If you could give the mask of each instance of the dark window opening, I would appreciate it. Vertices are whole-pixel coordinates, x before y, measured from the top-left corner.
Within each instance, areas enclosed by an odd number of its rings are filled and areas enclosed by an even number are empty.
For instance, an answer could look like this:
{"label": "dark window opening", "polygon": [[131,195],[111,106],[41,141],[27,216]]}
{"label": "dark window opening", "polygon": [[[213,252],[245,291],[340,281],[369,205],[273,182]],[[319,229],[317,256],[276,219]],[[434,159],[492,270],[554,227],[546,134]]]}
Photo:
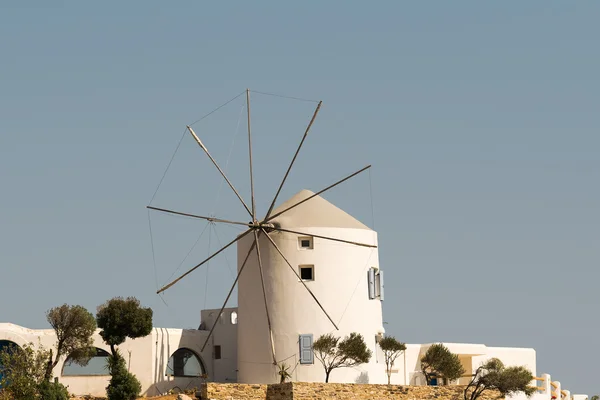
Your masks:
{"label": "dark window opening", "polygon": [[298,238],[299,242],[299,245],[301,249],[312,249],[313,247],[313,242],[312,237],[300,237]]}
{"label": "dark window opening", "polygon": [[214,358],[217,359],[221,359],[221,347],[220,345],[216,345],[215,347],[214,345]]}
{"label": "dark window opening", "polygon": [[300,276],[302,280],[306,280],[310,281],[314,280],[314,270],[313,266],[303,266],[301,267],[300,268]]}

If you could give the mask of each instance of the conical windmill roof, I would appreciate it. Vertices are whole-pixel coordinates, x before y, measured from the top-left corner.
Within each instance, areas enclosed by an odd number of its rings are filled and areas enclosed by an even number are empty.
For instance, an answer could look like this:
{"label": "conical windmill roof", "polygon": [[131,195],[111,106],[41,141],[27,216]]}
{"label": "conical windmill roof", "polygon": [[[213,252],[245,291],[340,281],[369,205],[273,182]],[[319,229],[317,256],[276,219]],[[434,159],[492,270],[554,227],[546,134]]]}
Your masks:
{"label": "conical windmill roof", "polygon": [[[315,196],[309,200],[273,219],[273,222],[277,222],[281,224],[282,228],[289,227],[322,227],[345,228],[371,230],[371,229],[349,214],[334,205],[320,196]],[[301,201],[315,194],[312,191],[304,189],[293,196],[276,208],[271,214],[274,215]]]}

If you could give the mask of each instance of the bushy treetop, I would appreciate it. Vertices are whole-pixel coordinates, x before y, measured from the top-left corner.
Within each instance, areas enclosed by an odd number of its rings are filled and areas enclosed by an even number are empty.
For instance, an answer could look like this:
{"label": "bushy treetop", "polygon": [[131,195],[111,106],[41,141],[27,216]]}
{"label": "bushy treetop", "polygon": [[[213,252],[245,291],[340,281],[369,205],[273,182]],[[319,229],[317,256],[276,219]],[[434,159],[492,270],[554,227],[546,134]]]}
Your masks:
{"label": "bushy treetop", "polygon": [[133,297],[129,297],[125,299],[121,297],[115,297],[98,307],[96,318],[99,328],[101,328],[100,334],[104,341],[110,346],[114,354],[114,346],[121,344],[128,338],[133,339],[146,336],[151,333],[153,312],[151,308],[145,308],[140,306],[140,301]]}

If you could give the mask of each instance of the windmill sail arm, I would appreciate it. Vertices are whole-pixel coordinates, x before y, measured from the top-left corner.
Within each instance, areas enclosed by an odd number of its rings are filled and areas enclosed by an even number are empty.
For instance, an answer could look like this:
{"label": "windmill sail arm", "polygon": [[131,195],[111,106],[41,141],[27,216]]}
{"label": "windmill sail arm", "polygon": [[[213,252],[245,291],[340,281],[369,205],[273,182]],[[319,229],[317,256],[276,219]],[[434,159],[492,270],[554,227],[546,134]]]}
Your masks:
{"label": "windmill sail arm", "polygon": [[190,126],[187,126],[187,128],[194,139],[202,149],[207,155],[211,161],[215,166],[226,181],[230,187],[234,192],[250,216],[254,216],[253,215],[249,208],[244,201],[238,192],[214,159],[210,154],[206,147]]}
{"label": "windmill sail arm", "polygon": [[303,144],[316,118],[321,106],[322,102],[320,100],[309,123],[307,127],[300,143],[295,153],[287,170],[277,191],[265,217],[265,219],[268,219],[273,209],[278,197],[285,182],[287,178]]}
{"label": "windmill sail arm", "polygon": [[277,217],[294,208],[315,197],[327,191],[360,173],[370,168],[372,165],[368,165],[357,172],[351,174],[346,177],[327,187],[314,194],[299,202],[271,216],[265,219],[265,223]]}
{"label": "windmill sail arm", "polygon": [[301,278],[297,272],[293,267],[280,249],[277,245],[264,229],[261,228],[263,232],[273,246],[276,250],[281,256],[296,276],[318,305],[336,329],[339,330],[338,326],[324,308],[315,295]]}
{"label": "windmill sail arm", "polygon": [[272,326],[269,312],[268,307],[268,302],[266,294],[266,290],[265,286],[263,268],[261,255],[260,248],[259,238],[263,231],[254,230],[254,235],[255,239],[259,270],[263,295],[264,302],[267,321],[269,331],[269,335],[274,366],[277,364],[275,353],[275,348],[272,330]]}
{"label": "windmill sail arm", "polygon": [[190,217],[194,218],[203,219],[212,222],[217,222],[244,226],[248,227],[248,223],[227,220],[214,217],[209,217],[203,216],[166,209],[151,206],[147,206],[147,208],[153,210],[172,214]]}
{"label": "windmill sail arm", "polygon": [[240,235],[216,252],[214,253],[203,261],[192,268],[170,283],[166,285],[157,291],[157,295],[164,291],[168,289],[174,285],[186,276],[207,262],[239,240],[248,234],[252,231],[252,229],[248,229]]}
{"label": "windmill sail arm", "polygon": [[296,234],[304,236],[309,236],[322,239],[355,245],[365,247],[374,248],[378,247],[375,245],[367,244],[359,242],[352,241],[336,238],[318,235],[311,233],[307,233],[286,229],[278,227],[272,227],[271,230],[279,231],[284,232]]}
{"label": "windmill sail arm", "polygon": [[[230,298],[237,283],[242,272],[247,264],[247,262],[257,242],[256,243],[256,239],[252,244],[247,254],[243,263],[240,268],[238,273],[220,310],[206,339],[200,351],[203,352],[222,314],[225,307]],[[249,231],[245,232],[248,233]]]}

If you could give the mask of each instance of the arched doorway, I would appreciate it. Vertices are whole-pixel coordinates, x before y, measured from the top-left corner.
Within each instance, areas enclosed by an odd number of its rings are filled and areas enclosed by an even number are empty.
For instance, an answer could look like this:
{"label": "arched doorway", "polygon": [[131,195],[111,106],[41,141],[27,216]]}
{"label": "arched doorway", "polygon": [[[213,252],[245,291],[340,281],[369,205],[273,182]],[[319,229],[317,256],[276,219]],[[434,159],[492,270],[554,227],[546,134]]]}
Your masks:
{"label": "arched doorway", "polygon": [[193,351],[187,348],[178,348],[171,356],[168,361],[166,376],[183,377],[199,377],[205,373],[206,371],[200,357]]}

